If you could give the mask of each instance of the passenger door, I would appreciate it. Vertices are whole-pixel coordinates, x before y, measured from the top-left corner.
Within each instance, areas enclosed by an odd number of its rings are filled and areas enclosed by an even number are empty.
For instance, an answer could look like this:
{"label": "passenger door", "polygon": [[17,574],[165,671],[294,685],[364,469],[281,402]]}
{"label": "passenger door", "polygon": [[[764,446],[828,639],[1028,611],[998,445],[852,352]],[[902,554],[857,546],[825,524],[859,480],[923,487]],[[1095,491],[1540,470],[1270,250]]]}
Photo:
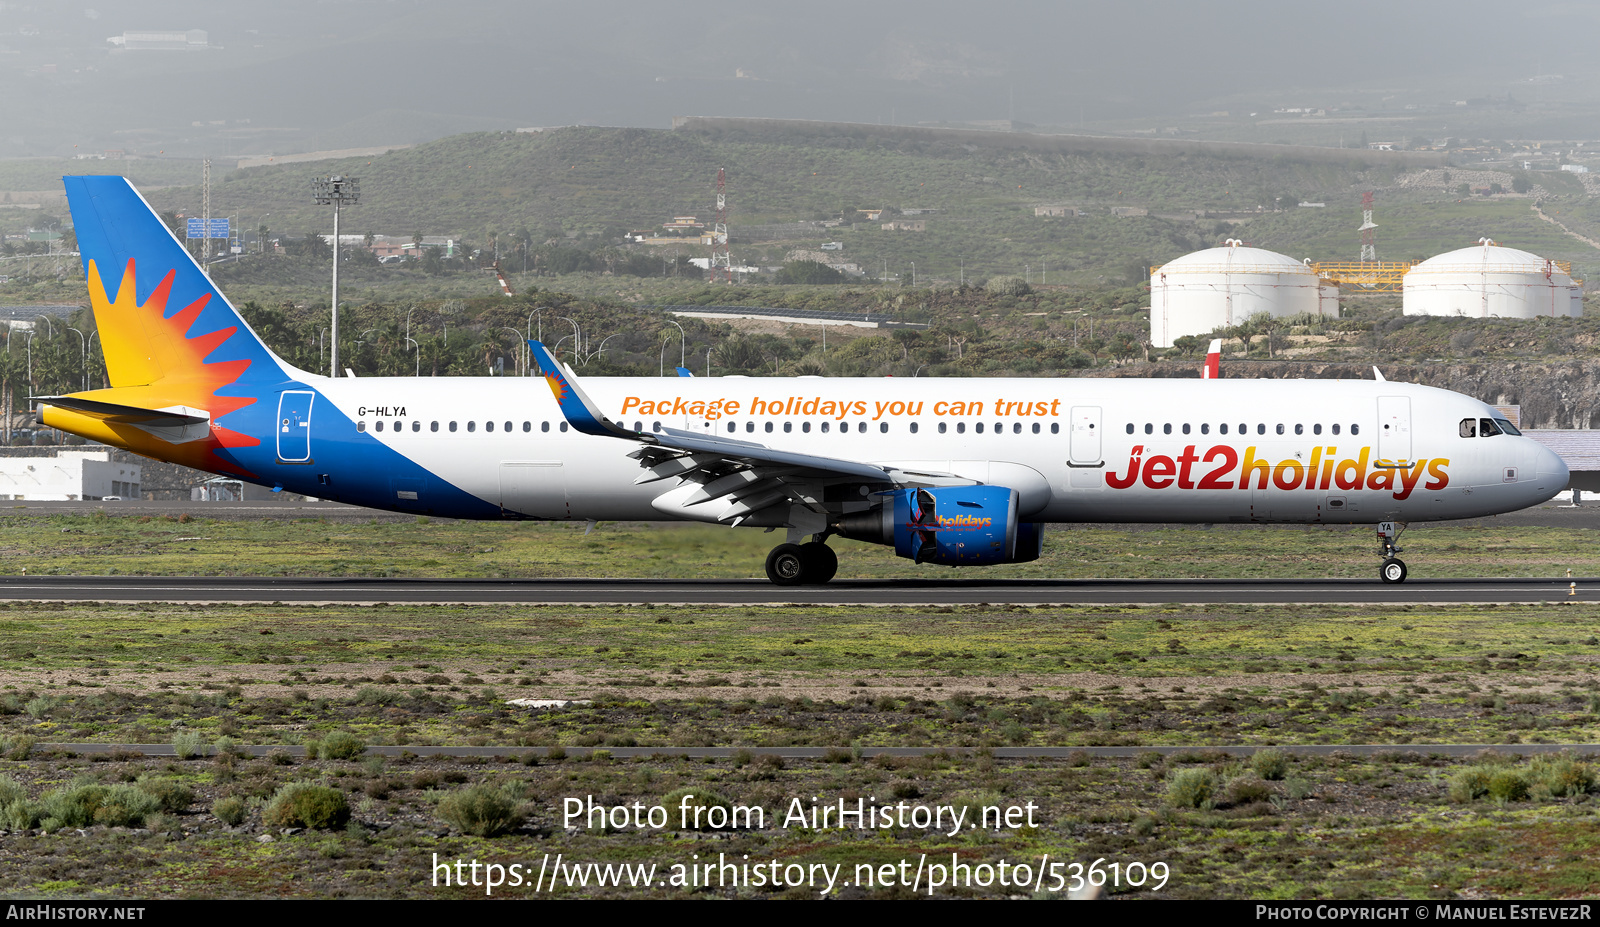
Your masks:
{"label": "passenger door", "polygon": [[309,444],[311,411],[315,395],[313,391],[286,391],[281,394],[278,412],[277,445],[277,455],[280,462],[289,463],[311,463],[311,453]]}

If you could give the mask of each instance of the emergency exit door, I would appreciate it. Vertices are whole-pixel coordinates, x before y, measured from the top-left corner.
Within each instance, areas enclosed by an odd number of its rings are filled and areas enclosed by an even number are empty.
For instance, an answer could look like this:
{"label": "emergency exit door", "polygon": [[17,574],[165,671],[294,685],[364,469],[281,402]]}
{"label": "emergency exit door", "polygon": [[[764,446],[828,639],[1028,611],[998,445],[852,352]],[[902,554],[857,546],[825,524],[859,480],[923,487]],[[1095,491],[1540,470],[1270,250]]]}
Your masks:
{"label": "emergency exit door", "polygon": [[1378,458],[1384,461],[1409,464],[1412,458],[1412,438],[1410,430],[1410,402],[1408,397],[1378,397],[1379,420],[1378,425]]}
{"label": "emergency exit door", "polygon": [[1075,466],[1099,466],[1103,461],[1101,450],[1101,407],[1072,407],[1071,412],[1070,463]]}

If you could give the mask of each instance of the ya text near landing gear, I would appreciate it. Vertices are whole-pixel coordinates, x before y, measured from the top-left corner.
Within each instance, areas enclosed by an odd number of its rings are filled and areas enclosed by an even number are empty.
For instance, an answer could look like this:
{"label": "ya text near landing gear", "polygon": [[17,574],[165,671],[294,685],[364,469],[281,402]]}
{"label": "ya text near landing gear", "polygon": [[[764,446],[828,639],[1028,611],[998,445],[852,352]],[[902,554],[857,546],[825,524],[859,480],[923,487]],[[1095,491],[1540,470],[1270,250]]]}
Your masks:
{"label": "ya text near landing gear", "polygon": [[1400,535],[1406,527],[1405,523],[1380,522],[1377,527],[1377,536],[1381,548],[1380,553],[1383,559],[1379,571],[1380,579],[1386,583],[1403,583],[1408,575],[1405,563],[1396,557],[1402,550],[1397,544]]}
{"label": "ya text near landing gear", "polygon": [[836,574],[838,565],[837,556],[829,546],[819,540],[803,544],[786,543],[777,546],[770,552],[766,561],[766,570],[769,580],[777,585],[786,586],[828,583]]}

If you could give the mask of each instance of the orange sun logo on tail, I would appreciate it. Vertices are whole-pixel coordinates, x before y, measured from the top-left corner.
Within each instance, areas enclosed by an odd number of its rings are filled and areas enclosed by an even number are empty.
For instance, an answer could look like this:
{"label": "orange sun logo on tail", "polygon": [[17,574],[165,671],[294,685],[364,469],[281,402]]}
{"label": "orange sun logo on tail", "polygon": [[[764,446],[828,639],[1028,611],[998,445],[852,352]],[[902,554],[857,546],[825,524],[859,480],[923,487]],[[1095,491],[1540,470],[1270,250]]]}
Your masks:
{"label": "orange sun logo on tail", "polygon": [[128,425],[117,428],[118,436],[130,450],[159,447],[162,453],[149,455],[173,460],[198,469],[252,475],[217,454],[218,449],[259,446],[260,440],[215,424],[218,419],[258,401],[255,397],[218,395],[220,391],[236,383],[252,363],[247,359],[216,361],[206,360],[239,330],[236,325],[201,334],[190,334],[212,296],[204,294],[168,318],[166,312],[176,273],[170,271],[142,304],[137,300],[135,263],[129,259],[115,298],[110,298],[96,263],[91,260],[87,272],[88,291],[102,342],[111,390],[95,391],[97,397],[138,407],[158,409],[180,406],[206,411],[212,420],[207,438],[175,444]]}

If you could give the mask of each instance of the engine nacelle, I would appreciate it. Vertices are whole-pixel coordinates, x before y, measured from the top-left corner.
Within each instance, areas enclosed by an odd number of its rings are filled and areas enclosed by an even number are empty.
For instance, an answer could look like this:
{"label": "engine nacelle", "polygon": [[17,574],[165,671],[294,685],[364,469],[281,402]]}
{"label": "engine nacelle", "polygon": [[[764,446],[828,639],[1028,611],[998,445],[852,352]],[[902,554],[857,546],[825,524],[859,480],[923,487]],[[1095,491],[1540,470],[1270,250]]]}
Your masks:
{"label": "engine nacelle", "polygon": [[951,565],[977,565],[1033,561],[1039,558],[1042,549],[1043,525],[1017,522],[1018,493],[1004,486],[972,486],[898,490],[884,495],[884,505],[869,512],[845,517],[834,527],[846,537],[894,546],[896,554],[915,561]]}

